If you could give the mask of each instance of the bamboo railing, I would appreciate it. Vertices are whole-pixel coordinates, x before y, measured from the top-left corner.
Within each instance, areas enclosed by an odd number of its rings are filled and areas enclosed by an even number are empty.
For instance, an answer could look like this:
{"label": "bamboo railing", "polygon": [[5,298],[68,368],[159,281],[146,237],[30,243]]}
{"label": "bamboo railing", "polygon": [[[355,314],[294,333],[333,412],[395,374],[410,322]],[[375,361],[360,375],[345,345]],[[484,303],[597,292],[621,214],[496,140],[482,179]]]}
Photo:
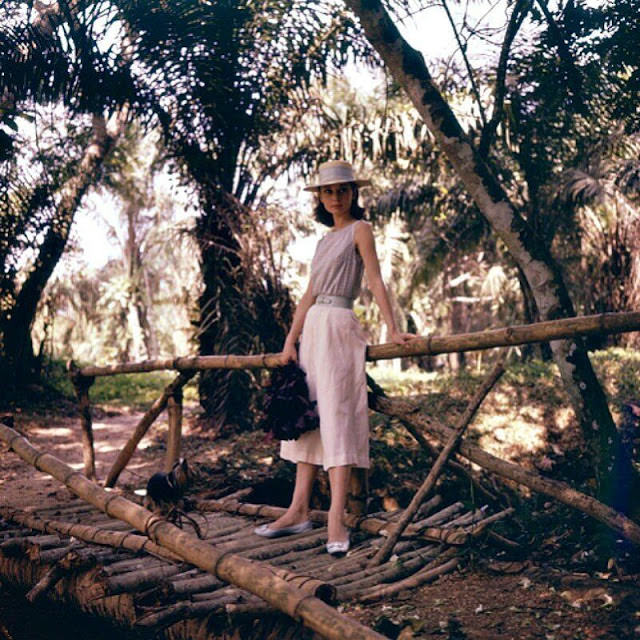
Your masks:
{"label": "bamboo railing", "polygon": [[[591,335],[623,333],[640,330],[640,312],[608,313],[596,315],[561,319],[484,331],[446,336],[433,335],[425,337],[419,337],[404,345],[388,344],[371,345],[367,347],[367,360],[372,361],[402,357],[421,356],[486,349],[504,346],[511,346]],[[222,355],[182,357],[135,362],[104,366],[90,366],[79,369],[78,373],[84,377],[89,377],[163,370],[192,371],[196,370],[223,369],[272,368],[280,366],[279,354],[235,355],[235,354]]]}
{"label": "bamboo railing", "polygon": [[[169,426],[164,470],[168,471],[179,457],[181,434],[182,406],[182,388],[197,372],[213,369],[274,368],[281,365],[280,354],[228,355],[181,357],[166,359],[159,359],[102,366],[90,366],[79,368],[72,362],[67,366],[77,394],[81,413],[84,471],[87,478],[95,478],[95,468],[89,390],[96,376],[100,376],[168,370],[176,370],[181,374],[168,386],[139,422],[134,433],[109,472],[105,483],[106,487],[113,487],[122,471],[127,465],[139,442],[161,412],[167,409]],[[478,350],[602,334],[612,334],[640,330],[640,312],[606,313],[597,315],[569,318],[457,335],[418,337],[403,345],[389,344],[369,345],[365,356],[368,361]]]}

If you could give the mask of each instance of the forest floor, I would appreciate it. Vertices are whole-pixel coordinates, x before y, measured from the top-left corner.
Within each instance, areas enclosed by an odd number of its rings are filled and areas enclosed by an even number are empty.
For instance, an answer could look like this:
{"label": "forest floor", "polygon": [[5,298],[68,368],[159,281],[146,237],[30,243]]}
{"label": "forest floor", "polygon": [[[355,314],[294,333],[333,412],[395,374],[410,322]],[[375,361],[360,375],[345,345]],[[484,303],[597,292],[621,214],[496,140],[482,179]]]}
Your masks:
{"label": "forest floor", "polygon": [[[345,605],[342,611],[391,638],[440,638],[454,640],[539,638],[546,640],[621,640],[640,637],[640,591],[637,552],[612,539],[609,550],[597,545],[594,524],[589,518],[539,496],[526,495],[486,477],[488,483],[516,508],[516,516],[497,525],[496,530],[521,545],[516,551],[499,548],[487,538],[476,543],[458,570],[432,583],[372,605]],[[588,489],[590,480],[583,473],[581,440],[556,379],[546,370],[511,373],[487,399],[468,436],[493,453]],[[293,481],[292,467],[278,459],[276,442],[269,442],[261,431],[235,433],[205,428],[194,405],[185,411],[183,453],[198,471],[198,488],[218,497],[244,487],[255,487],[254,501],[263,493],[279,497],[278,503],[285,504]],[[424,477],[429,460],[402,427],[378,415],[372,417],[373,428],[369,510],[394,509],[406,505]],[[82,469],[78,414],[70,401],[60,401],[55,408],[14,409],[16,426],[33,444]],[[0,504],[23,506],[69,500],[72,494],[47,475],[36,471],[4,447],[0,449]],[[94,406],[94,429],[98,478],[102,480],[142,414],[138,408],[103,402]],[[145,437],[118,484],[126,493],[145,486],[148,477],[162,467],[166,426],[160,418]],[[452,423],[465,406],[465,399],[481,377],[468,376],[445,389],[403,383],[402,393],[419,393],[425,405]],[[36,631],[21,618],[30,617],[0,588],[0,638],[5,631],[15,640],[58,640],[54,630]],[[465,484],[446,474],[437,490],[447,503],[461,499],[471,507],[485,504]],[[327,508],[327,481],[321,476],[313,500],[316,508]],[[631,386],[608,389],[613,406],[638,391]],[[640,364],[634,361],[634,371],[627,372],[629,362],[617,362],[619,379],[632,374],[637,381]],[[505,506],[496,502],[492,511]],[[71,638],[67,627],[63,637]]]}

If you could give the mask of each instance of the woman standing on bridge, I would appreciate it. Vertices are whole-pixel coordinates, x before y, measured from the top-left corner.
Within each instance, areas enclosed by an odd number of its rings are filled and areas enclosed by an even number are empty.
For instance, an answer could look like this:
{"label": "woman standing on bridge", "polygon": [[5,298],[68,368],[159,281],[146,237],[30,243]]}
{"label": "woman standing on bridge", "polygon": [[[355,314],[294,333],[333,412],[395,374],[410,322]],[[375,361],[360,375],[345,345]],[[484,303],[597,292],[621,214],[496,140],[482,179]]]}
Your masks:
{"label": "woman standing on bridge", "polygon": [[399,332],[393,317],[386,289],[382,280],[371,225],[362,220],[364,211],[358,204],[358,188],[370,184],[369,179],[356,179],[351,165],[341,160],[320,164],[317,181],[304,188],[317,196],[315,219],[332,228],[318,243],[312,262],[310,282],[297,308],[281,354],[282,364],[297,360],[296,341],[302,332],[299,364],[306,374],[311,399],[316,400],[321,428],[302,434],[298,440],[281,441],[281,457],[297,464],[295,487],[291,503],[285,514],[271,524],[258,527],[254,532],[265,537],[276,537],[303,532],[313,527],[307,515],[312,489],[319,465],[328,470],[331,492],[331,502],[328,517],[328,553],[345,553],[349,548],[349,534],[343,520],[351,467],[369,468],[369,431],[365,363],[366,339],[352,308],[353,302],[359,293],[363,272],[387,325],[391,339],[397,345],[407,341],[414,335]]}

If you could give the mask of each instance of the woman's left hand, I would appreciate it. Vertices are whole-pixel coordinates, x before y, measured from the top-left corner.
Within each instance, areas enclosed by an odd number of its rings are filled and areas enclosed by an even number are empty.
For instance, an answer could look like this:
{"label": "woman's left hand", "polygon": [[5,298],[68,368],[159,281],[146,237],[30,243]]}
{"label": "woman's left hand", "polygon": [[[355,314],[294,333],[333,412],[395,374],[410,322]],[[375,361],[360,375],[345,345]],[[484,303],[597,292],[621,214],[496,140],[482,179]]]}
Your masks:
{"label": "woman's left hand", "polygon": [[416,334],[410,333],[406,333],[397,331],[393,331],[390,337],[392,343],[400,345],[408,342],[418,337]]}

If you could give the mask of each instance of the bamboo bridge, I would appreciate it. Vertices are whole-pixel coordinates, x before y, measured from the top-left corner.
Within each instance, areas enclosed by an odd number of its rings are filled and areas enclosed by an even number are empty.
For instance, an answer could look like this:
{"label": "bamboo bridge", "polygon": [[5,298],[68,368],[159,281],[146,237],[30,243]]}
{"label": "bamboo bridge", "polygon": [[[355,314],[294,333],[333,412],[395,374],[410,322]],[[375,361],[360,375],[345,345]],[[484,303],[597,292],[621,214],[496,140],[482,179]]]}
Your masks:
{"label": "bamboo bridge", "polygon": [[[66,505],[49,503],[20,508],[9,505],[0,507],[0,580],[20,589],[30,601],[49,600],[92,615],[139,636],[201,640],[228,637],[240,628],[243,639],[300,637],[303,626],[326,638],[380,638],[384,637],[338,611],[337,604],[373,602],[417,587],[458,567],[478,535],[508,546],[510,541],[491,531],[491,524],[510,515],[512,510],[467,509],[460,501],[447,505],[433,489],[443,467],[472,481],[481,493],[490,491],[469,464],[469,460],[501,478],[514,481],[590,515],[636,545],[640,544],[640,526],[620,513],[565,484],[495,457],[463,438],[480,405],[504,371],[502,357],[478,389],[454,429],[442,425],[409,400],[371,393],[370,408],[397,417],[422,447],[430,450],[435,462],[407,509],[395,513],[349,514],[346,521],[353,531],[351,552],[339,559],[325,554],[327,512],[313,511],[314,530],[285,538],[265,539],[253,535],[254,526],[283,512],[275,506],[245,502],[250,489],[215,500],[196,498],[196,508],[180,526],[159,514],[151,512],[113,488],[145,432],[165,408],[169,419],[165,470],[179,457],[181,436],[182,386],[199,371],[212,368],[278,367],[276,353],[254,356],[204,356],[70,369],[81,411],[84,473],[76,471],[52,455],[38,450],[14,428],[10,416],[0,424],[0,439],[21,458],[65,484],[78,498]],[[95,376],[173,368],[179,374],[142,418],[105,479],[104,487],[95,482],[95,463],[89,391]],[[640,330],[640,312],[574,318],[457,336],[419,338],[406,345],[369,346],[367,356],[371,360],[498,347],[579,336]]]}

